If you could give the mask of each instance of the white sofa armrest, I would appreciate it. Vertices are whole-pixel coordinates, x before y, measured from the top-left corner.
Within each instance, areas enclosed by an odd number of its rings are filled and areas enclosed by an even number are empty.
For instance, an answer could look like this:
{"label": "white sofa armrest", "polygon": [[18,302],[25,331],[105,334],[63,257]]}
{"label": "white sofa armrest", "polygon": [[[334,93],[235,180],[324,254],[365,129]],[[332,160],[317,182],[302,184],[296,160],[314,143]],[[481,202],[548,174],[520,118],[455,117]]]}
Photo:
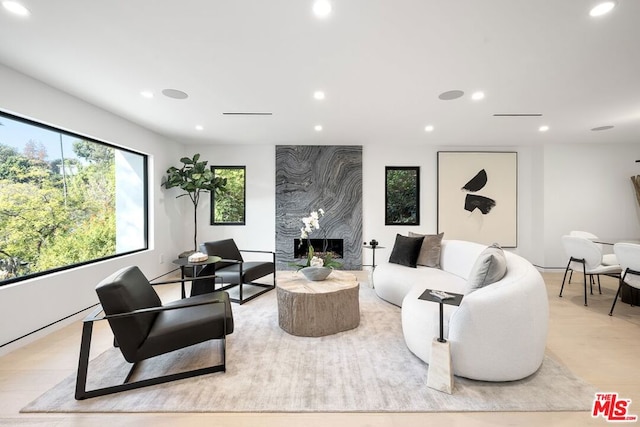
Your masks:
{"label": "white sofa armrest", "polygon": [[540,366],[543,360],[548,328],[548,302],[545,285],[541,275],[532,265],[511,255],[507,275],[500,281],[467,295],[458,309],[449,317],[448,338],[451,344],[452,361],[456,375],[480,380],[505,381],[520,379],[533,374]]}

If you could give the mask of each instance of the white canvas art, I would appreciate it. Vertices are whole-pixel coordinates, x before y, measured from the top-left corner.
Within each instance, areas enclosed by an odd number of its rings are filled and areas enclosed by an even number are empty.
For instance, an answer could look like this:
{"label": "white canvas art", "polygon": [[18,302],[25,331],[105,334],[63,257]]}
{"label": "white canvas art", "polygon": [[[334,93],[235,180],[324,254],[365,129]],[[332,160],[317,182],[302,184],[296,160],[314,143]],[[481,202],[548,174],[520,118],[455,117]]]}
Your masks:
{"label": "white canvas art", "polygon": [[503,247],[517,247],[517,152],[438,152],[438,233],[444,232],[444,239],[454,239],[467,240],[489,245],[497,242]]}

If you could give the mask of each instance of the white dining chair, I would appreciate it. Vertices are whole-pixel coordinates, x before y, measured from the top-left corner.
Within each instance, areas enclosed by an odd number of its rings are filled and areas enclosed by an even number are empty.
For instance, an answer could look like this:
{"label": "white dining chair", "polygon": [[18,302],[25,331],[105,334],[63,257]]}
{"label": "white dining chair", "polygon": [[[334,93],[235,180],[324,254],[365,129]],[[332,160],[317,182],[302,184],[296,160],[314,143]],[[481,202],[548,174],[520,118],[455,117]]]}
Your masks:
{"label": "white dining chair", "polygon": [[[617,260],[615,253],[610,253],[604,254],[604,245],[600,243],[595,244],[600,248],[603,253],[603,257],[602,264],[607,265],[618,265],[619,263]],[[583,237],[596,242],[598,241],[599,237],[592,233],[586,231],[576,230],[572,230],[568,235],[578,237]]]}
{"label": "white dining chair", "polygon": [[620,294],[621,288],[623,283],[629,285],[634,292],[640,289],[640,244],[628,243],[616,243],[614,246],[614,252],[619,260],[622,271],[618,289],[609,314],[611,316],[615,307],[618,298]]}
{"label": "white dining chair", "polygon": [[561,297],[568,271],[578,271],[582,270],[583,274],[584,288],[584,305],[587,306],[587,276],[589,276],[591,287],[591,294],[593,294],[592,283],[593,285],[593,276],[597,277],[599,288],[600,286],[600,275],[605,275],[619,278],[621,271],[620,265],[605,265],[602,263],[603,257],[601,249],[592,240],[582,237],[566,235],[561,238],[564,249],[569,259],[564,275],[562,284],[559,296]]}
{"label": "white dining chair", "polygon": [[[617,265],[619,264],[616,257],[614,253],[604,253],[604,245],[600,243],[596,243],[596,244],[603,254],[602,259],[602,265]],[[588,239],[592,241],[597,242],[599,237],[592,233],[586,231],[578,230],[572,230],[569,234],[570,236],[581,237]],[[573,271],[572,269],[569,269],[569,276],[568,283],[570,284],[572,279]],[[590,276],[590,286],[592,287],[594,283],[593,276]],[[599,284],[599,293],[602,294],[601,289]]]}

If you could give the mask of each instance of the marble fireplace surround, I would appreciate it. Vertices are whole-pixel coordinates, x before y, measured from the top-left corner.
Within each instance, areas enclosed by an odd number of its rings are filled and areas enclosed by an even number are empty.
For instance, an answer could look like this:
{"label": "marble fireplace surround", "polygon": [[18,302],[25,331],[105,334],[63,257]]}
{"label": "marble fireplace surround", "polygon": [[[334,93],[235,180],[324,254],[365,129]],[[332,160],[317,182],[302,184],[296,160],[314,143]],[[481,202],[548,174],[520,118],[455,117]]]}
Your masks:
{"label": "marble fireplace surround", "polygon": [[311,211],[323,209],[326,213],[320,220],[321,229],[314,232],[308,237],[316,238],[343,239],[343,270],[358,270],[362,268],[362,146],[340,145],[336,146],[279,145],[276,148],[276,268],[282,270],[290,270],[289,262],[294,261],[294,239],[300,239],[301,218],[309,216]]}

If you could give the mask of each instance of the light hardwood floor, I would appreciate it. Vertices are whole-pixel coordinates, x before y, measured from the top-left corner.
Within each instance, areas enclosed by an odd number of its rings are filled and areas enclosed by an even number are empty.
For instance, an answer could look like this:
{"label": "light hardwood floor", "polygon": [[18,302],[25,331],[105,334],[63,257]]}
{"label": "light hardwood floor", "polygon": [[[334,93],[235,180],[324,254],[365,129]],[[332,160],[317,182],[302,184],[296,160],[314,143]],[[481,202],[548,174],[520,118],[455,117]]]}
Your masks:
{"label": "light hardwood floor", "polygon": [[[412,414],[364,413],[328,414],[323,413],[301,414],[217,414],[20,414],[18,410],[76,370],[81,324],[76,321],[0,357],[0,425],[23,426],[138,426],[142,425],[167,426],[280,426],[331,427],[348,426],[422,426],[427,425],[450,426],[579,426],[608,424],[602,418],[592,419],[589,412],[549,413],[459,413]],[[562,273],[544,273],[550,304],[550,325],[547,347],[548,353],[566,365],[577,375],[588,381],[604,392],[618,392],[621,397],[632,399],[630,414],[640,415],[640,308],[618,303],[613,317],[607,316],[618,282],[610,278],[602,278],[602,294],[589,295],[589,307],[583,307],[581,275],[575,275],[573,283],[565,288],[563,299],[558,297]],[[98,354],[112,344],[108,326],[97,329],[93,349],[94,354]],[[163,300],[178,297],[178,290],[165,287],[162,291]]]}

